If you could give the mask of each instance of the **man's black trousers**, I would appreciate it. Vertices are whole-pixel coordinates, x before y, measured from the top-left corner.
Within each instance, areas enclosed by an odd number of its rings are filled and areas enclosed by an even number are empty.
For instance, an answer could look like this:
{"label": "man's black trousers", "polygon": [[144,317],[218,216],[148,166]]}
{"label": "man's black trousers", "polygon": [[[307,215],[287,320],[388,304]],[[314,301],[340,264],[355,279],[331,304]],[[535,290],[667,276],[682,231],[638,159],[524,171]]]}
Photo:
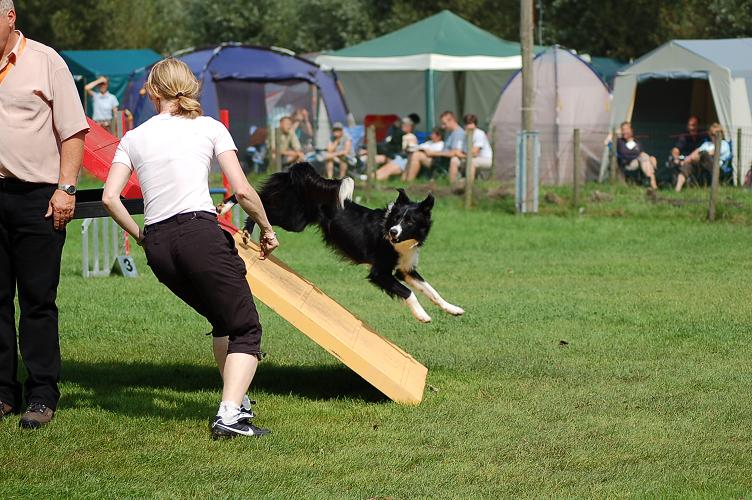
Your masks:
{"label": "man's black trousers", "polygon": [[[56,298],[61,266],[61,255],[65,240],[65,231],[54,231],[52,219],[44,217],[56,185],[27,183],[16,180],[0,179],[0,400],[18,410],[23,406],[21,386],[17,379],[19,349],[28,374],[24,388],[26,403],[40,402],[55,410],[60,396],[58,385],[61,364],[58,331],[58,313]],[[16,337],[14,299],[17,290],[20,309],[20,318]]]}

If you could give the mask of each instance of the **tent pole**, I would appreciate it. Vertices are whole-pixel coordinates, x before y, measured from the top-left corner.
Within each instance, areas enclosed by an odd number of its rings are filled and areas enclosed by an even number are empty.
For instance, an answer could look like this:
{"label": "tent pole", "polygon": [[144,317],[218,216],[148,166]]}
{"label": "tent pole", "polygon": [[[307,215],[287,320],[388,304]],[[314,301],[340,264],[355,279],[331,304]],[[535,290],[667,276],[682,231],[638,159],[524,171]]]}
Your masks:
{"label": "tent pole", "polygon": [[557,185],[561,185],[562,181],[560,159],[560,139],[559,116],[558,110],[559,100],[558,68],[558,45],[553,45],[554,57],[554,88],[555,92],[554,107],[554,155],[557,181]]}
{"label": "tent pole", "polygon": [[430,132],[434,125],[435,115],[435,99],[434,70],[430,68],[426,70],[425,75],[426,82],[425,83],[426,93],[425,91],[426,99],[426,125],[425,123],[426,132]]}

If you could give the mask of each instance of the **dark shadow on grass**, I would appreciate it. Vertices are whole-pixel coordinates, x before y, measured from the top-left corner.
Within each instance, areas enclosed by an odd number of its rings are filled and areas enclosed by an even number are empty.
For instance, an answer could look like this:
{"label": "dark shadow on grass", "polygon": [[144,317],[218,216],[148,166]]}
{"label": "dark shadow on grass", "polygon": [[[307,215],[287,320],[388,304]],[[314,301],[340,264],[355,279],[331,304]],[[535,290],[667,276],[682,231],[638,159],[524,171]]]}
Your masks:
{"label": "dark shadow on grass", "polygon": [[[114,362],[95,363],[76,361],[63,361],[62,381],[79,385],[83,390],[73,390],[63,396],[60,407],[96,407],[128,416],[157,416],[168,419],[204,418],[214,413],[220,396],[221,380],[216,368],[182,363],[169,364]],[[263,393],[286,395],[305,398],[314,401],[348,398],[368,402],[384,402],[388,399],[357,374],[342,366],[302,367],[278,365],[266,360],[260,364],[252,385],[251,395],[263,402]],[[198,406],[187,397],[172,397],[168,394],[160,393],[161,389],[190,393],[200,391],[215,391],[218,401]]]}

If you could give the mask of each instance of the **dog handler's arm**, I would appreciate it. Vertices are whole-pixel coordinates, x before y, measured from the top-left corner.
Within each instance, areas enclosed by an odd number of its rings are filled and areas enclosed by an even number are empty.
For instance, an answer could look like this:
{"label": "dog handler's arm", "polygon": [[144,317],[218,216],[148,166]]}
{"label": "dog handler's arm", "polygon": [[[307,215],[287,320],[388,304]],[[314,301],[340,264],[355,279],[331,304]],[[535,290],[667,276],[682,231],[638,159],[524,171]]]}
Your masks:
{"label": "dog handler's arm", "polygon": [[131,170],[126,164],[114,162],[111,167],[105,184],[102,201],[106,209],[119,226],[126,231],[140,244],[143,238],[143,234],[141,229],[125,207],[120,199],[120,194],[125,187],[131,175]]}
{"label": "dog handler's arm", "polygon": [[[75,185],[77,181],[79,171],[81,167],[84,149],[84,138],[87,131],[81,131],[62,141],[60,153],[60,163],[59,184],[66,184]],[[45,218],[53,217],[53,229],[60,230],[64,229],[73,216],[75,209],[75,196],[70,195],[58,188],[53,194],[49,202]]]}
{"label": "dog handler's arm", "polygon": [[219,154],[217,158],[221,169],[228,180],[238,202],[246,213],[254,220],[261,230],[261,254],[259,258],[263,259],[279,246],[275,233],[269,222],[261,200],[258,194],[248,181],[241,168],[235,150],[230,150]]}

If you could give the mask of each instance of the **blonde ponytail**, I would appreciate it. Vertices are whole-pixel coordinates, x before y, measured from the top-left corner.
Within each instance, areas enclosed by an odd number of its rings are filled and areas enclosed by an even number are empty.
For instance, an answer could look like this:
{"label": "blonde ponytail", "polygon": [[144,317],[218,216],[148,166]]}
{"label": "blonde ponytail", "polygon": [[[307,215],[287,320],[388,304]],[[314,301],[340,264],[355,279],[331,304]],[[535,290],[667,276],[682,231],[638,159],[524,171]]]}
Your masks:
{"label": "blonde ponytail", "polygon": [[199,101],[200,89],[200,84],[188,66],[182,61],[169,57],[155,64],[150,71],[145,87],[151,98],[175,102],[175,109],[172,114],[192,119],[202,115],[202,109]]}

